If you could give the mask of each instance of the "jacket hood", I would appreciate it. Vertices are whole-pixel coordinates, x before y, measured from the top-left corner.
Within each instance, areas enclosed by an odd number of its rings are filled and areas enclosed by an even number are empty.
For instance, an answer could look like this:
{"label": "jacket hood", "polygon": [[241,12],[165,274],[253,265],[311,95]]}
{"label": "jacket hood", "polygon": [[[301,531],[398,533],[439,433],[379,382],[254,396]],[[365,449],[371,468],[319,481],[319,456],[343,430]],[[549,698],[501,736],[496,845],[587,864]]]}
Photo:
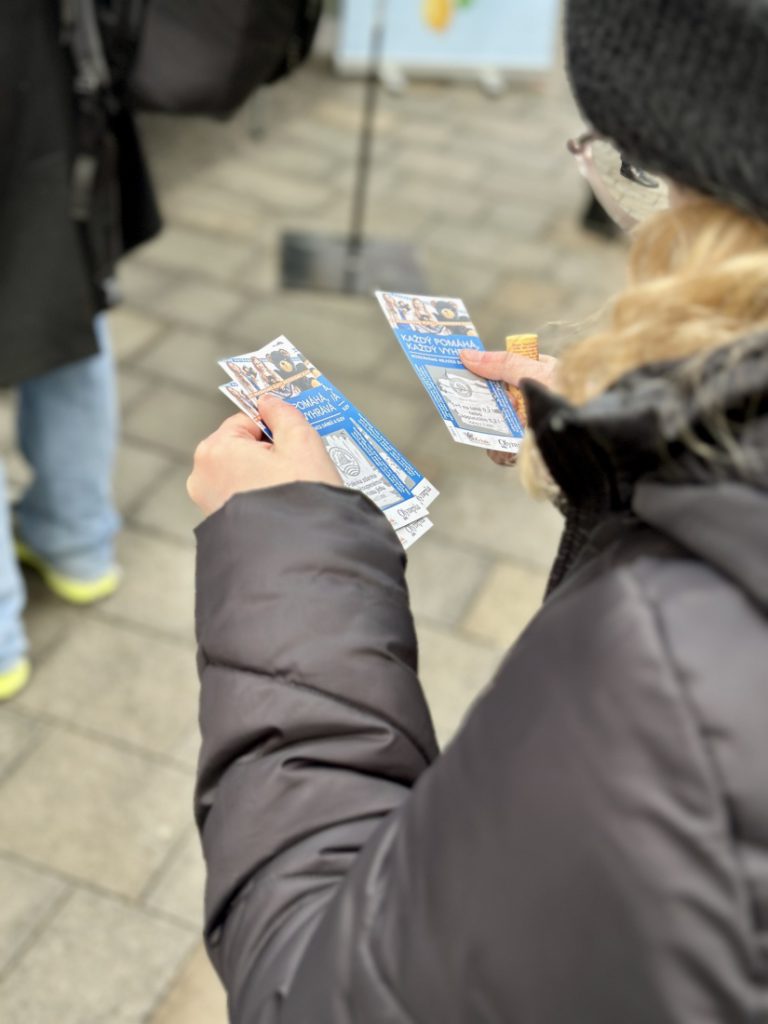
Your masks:
{"label": "jacket hood", "polygon": [[543,456],[567,506],[595,524],[611,513],[629,511],[738,583],[762,607],[768,610],[768,333],[761,333],[694,359],[652,364],[627,375],[596,399],[578,408],[532,382],[525,383],[533,429]]}

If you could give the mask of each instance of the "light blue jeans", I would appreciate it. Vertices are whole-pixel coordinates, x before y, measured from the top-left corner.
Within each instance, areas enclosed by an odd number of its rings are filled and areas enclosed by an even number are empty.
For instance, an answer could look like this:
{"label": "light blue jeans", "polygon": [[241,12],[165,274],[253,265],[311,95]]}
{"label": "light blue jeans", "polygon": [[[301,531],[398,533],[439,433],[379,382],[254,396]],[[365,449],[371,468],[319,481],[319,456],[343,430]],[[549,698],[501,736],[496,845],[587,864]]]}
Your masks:
{"label": "light blue jeans", "polygon": [[0,464],[0,672],[13,666],[28,650],[22,617],[27,595],[14,551],[13,528],[20,539],[62,573],[85,580],[97,578],[115,565],[114,542],[120,523],[112,500],[112,475],[117,444],[117,409],[115,377],[105,316],[101,314],[93,321],[100,349],[97,355],[66,365],[23,383],[19,389],[18,426],[20,447],[35,477],[11,516],[4,474]]}

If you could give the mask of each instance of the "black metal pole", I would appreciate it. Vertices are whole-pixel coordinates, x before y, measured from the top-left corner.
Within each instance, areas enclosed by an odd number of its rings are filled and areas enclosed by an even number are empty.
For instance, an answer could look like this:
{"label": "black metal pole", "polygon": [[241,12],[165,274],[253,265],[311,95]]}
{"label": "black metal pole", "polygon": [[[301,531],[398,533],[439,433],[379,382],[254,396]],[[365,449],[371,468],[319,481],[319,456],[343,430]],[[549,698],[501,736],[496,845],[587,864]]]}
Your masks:
{"label": "black metal pole", "polygon": [[365,219],[373,151],[375,123],[380,89],[381,69],[384,51],[388,0],[378,0],[375,11],[371,34],[368,72],[364,97],[363,115],[354,191],[350,229],[347,246],[346,278],[346,290],[355,291],[365,239]]}

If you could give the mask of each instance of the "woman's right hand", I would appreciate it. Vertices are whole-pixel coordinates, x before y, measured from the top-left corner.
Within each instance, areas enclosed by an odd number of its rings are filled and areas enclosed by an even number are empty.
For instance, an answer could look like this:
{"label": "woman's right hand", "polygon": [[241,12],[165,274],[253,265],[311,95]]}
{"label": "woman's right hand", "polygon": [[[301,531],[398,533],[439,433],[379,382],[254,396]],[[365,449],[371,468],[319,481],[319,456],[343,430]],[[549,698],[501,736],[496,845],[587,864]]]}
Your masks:
{"label": "woman's right hand", "polygon": [[510,387],[519,387],[522,380],[532,379],[549,388],[553,388],[558,364],[558,360],[553,356],[542,355],[536,360],[517,354],[498,351],[486,351],[471,349],[465,349],[460,354],[463,364],[468,370],[488,380],[499,381]]}
{"label": "woman's right hand", "polygon": [[[558,361],[554,356],[540,355],[538,360],[510,352],[490,351],[467,349],[460,353],[463,364],[468,370],[485,379],[502,382],[509,388],[519,388],[521,380],[532,379],[549,388],[554,387]],[[496,464],[506,467],[513,466],[517,460],[517,455],[488,451],[488,455]]]}

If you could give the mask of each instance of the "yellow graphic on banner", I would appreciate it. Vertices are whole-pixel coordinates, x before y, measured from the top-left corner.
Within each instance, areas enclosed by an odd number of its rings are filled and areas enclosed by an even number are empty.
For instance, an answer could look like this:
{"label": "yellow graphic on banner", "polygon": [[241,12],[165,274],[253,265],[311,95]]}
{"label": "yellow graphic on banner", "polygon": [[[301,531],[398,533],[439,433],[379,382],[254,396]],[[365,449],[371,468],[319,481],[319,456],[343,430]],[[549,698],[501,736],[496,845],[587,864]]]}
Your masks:
{"label": "yellow graphic on banner", "polygon": [[444,32],[451,26],[457,9],[473,6],[474,0],[423,0],[423,10],[425,23],[435,31]]}

